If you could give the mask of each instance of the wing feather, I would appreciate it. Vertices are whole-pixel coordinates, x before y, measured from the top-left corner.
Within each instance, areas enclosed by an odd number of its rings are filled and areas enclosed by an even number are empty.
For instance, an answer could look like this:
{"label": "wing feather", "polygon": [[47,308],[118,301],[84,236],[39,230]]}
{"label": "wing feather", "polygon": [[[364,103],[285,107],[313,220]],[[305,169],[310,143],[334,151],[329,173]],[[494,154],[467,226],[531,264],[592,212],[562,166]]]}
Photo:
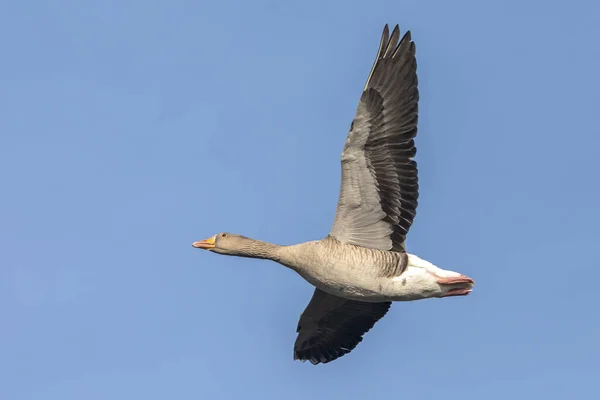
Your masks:
{"label": "wing feather", "polygon": [[418,170],[415,160],[416,150],[414,139],[417,133],[418,113],[418,81],[416,71],[415,46],[409,30],[399,41],[400,31],[397,24],[390,37],[387,24],[383,32],[377,55],[359,102],[341,157],[342,179],[335,219],[330,235],[345,243],[384,250],[404,251],[404,240],[416,215],[418,203]]}
{"label": "wing feather", "polygon": [[390,308],[391,302],[369,303],[344,299],[327,293],[316,288],[313,296],[300,318],[297,329],[298,335],[294,347],[294,359],[305,361],[309,361],[314,364],[330,362],[350,352],[362,341],[363,335],[371,329],[377,321],[383,317]]}

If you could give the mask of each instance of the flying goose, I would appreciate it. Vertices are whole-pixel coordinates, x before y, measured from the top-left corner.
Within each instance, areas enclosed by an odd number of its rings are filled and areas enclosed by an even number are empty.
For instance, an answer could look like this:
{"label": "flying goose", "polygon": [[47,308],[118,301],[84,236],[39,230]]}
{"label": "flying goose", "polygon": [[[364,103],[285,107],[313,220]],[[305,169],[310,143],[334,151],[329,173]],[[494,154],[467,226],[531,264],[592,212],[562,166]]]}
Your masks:
{"label": "flying goose", "polygon": [[417,133],[418,99],[415,47],[408,30],[401,40],[398,24],[391,33],[385,25],[376,58],[365,85],[341,155],[342,176],[339,199],[332,229],[324,239],[292,245],[281,246],[229,233],[219,233],[208,239],[192,243],[194,247],[225,255],[272,260],[295,271],[316,288],[313,296],[300,318],[297,328],[297,339],[294,346],[294,359],[318,364],[332,361],[352,351],[376,322],[386,314],[392,301],[409,301],[436,297],[463,296],[470,293],[474,283],[472,279],[459,273],[442,269],[406,251],[405,237],[415,217],[418,200],[418,177],[414,139]]}

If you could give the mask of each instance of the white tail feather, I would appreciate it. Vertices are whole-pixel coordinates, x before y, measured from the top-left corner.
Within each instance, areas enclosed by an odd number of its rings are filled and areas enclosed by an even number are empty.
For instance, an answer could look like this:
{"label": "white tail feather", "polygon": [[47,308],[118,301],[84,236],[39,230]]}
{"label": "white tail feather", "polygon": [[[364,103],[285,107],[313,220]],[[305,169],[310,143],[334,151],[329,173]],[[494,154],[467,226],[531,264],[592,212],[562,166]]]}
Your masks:
{"label": "white tail feather", "polygon": [[444,270],[425,260],[420,258],[417,256],[412,254],[408,254],[408,265],[417,268],[422,268],[440,277],[458,277],[463,275],[457,272],[446,270]]}

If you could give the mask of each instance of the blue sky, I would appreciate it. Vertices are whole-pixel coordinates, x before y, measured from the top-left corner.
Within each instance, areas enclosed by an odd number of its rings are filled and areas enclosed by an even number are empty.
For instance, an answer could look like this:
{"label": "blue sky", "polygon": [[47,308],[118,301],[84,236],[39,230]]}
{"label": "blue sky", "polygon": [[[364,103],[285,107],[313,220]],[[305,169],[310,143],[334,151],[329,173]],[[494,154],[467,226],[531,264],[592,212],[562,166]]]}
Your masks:
{"label": "blue sky", "polygon": [[[590,1],[329,1],[76,1],[56,0],[0,3],[0,292],[0,399],[187,399],[374,398],[378,396],[408,399],[590,398],[596,391],[600,337],[598,240],[599,202],[600,4]],[[408,239],[408,250],[444,268],[458,270],[477,280],[476,291],[468,297],[395,304],[353,353],[330,364],[318,366],[291,361],[296,323],[312,292],[310,285],[290,271],[270,262],[223,257],[193,249],[190,243],[224,230],[286,245],[321,238],[331,228],[339,187],[339,156],[385,22],[412,31],[417,47],[421,99],[417,157],[420,173],[420,207]]]}

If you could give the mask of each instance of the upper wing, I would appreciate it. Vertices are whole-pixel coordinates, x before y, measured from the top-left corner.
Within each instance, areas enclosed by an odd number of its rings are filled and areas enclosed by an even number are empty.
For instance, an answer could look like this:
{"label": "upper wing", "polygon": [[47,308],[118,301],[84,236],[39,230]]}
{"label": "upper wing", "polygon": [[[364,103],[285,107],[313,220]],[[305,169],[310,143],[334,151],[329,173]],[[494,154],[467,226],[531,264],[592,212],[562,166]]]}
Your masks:
{"label": "upper wing", "polygon": [[390,308],[391,302],[369,303],[344,299],[327,293],[316,288],[311,300],[301,316],[297,329],[298,335],[294,347],[294,358],[304,361],[308,360],[314,364],[330,362],[352,351],[362,340],[362,336],[372,328],[376,322],[384,316]]}
{"label": "upper wing", "polygon": [[343,242],[376,249],[404,251],[404,240],[416,214],[418,199],[418,185],[417,166],[413,158],[417,154],[413,138],[417,135],[418,105],[418,95],[415,52],[415,46],[408,31],[401,40],[398,25],[394,29],[390,38],[387,24],[382,36],[378,54],[364,89],[342,153],[342,180],[336,215],[330,235]]}

